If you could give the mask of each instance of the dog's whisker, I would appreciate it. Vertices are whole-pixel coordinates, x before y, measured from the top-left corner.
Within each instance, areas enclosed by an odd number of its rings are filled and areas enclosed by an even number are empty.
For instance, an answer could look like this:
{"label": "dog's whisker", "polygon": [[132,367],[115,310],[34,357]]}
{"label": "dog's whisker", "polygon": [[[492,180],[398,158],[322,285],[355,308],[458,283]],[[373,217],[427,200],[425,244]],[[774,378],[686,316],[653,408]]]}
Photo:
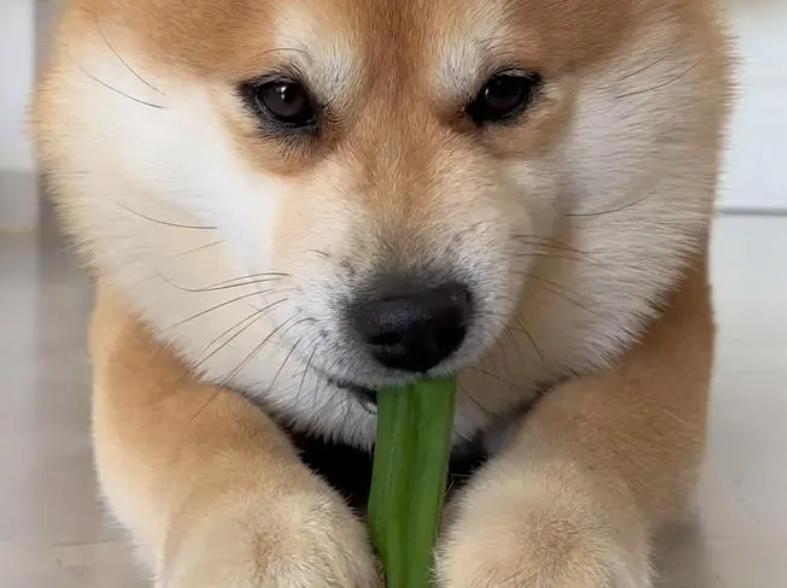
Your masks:
{"label": "dog's whisker", "polygon": [[105,88],[132,101],[151,108],[158,109],[165,109],[164,106],[156,103],[141,99],[134,96],[107,83],[93,74],[81,65],[77,64],[80,70],[91,79]]}
{"label": "dog's whisker", "polygon": [[486,409],[461,383],[458,383],[458,388],[461,394],[471,402],[481,413],[485,418],[490,419],[491,417],[491,412]]}
{"label": "dog's whisker", "polygon": [[299,312],[298,310],[287,319],[281,323],[275,328],[271,330],[267,336],[263,338],[261,342],[256,346],[252,350],[224,379],[228,382],[232,382],[245,368],[252,360],[273,337],[277,333],[296,317]]}
{"label": "dog's whisker", "polygon": [[177,285],[164,276],[160,275],[161,279],[174,288],[184,292],[199,293],[228,290],[261,284],[280,281],[283,277],[278,277],[264,278],[256,280],[251,280],[236,284],[230,284],[222,286],[212,286],[200,288],[190,288]]}
{"label": "dog's whisker", "polygon": [[575,258],[582,261],[586,260],[592,263],[601,264],[596,255],[599,251],[593,252],[589,252],[555,240],[538,238],[525,235],[515,235],[514,239],[521,245],[522,251],[531,252],[531,250],[525,250],[525,248],[532,248],[532,253],[543,254],[543,255],[559,253],[565,254],[567,258]]}
{"label": "dog's whisker", "polygon": [[687,75],[697,67],[704,59],[704,57],[700,57],[687,68],[662,83],[646,88],[628,92],[615,96],[616,101],[647,93],[652,91],[656,91],[667,87],[678,81]]}
{"label": "dog's whisker", "polygon": [[549,259],[575,262],[580,263],[585,263],[590,260],[580,257],[568,255],[556,254],[541,252],[525,251],[523,252],[518,252],[513,255],[517,258],[524,258]]}
{"label": "dog's whisker", "polygon": [[275,289],[268,289],[270,290],[257,291],[246,293],[237,297],[222,302],[218,304],[194,314],[164,329],[165,332],[182,326],[190,322],[206,315],[212,312],[248,298],[259,296],[275,291]]}
{"label": "dog's whisker", "polygon": [[316,255],[326,259],[328,259],[331,257],[329,253],[322,250],[314,249],[309,249],[311,250],[306,250],[306,253]]}
{"label": "dog's whisker", "polygon": [[109,40],[101,27],[97,16],[95,16],[96,27],[100,35],[105,43],[118,60],[123,64],[125,68],[141,82],[154,91],[163,97],[167,96],[159,89],[144,78],[122,57]]}
{"label": "dog's whisker", "polygon": [[513,316],[512,319],[531,344],[533,348],[541,363],[544,364],[546,363],[544,355],[539,345],[537,344],[535,339],[519,318],[517,316]]}
{"label": "dog's whisker", "polygon": [[[580,294],[573,291],[558,283],[538,275],[532,273],[515,271],[512,273],[522,275],[527,279],[532,279],[538,285],[566,301],[594,315],[595,311],[581,301],[574,298],[574,296],[581,296]],[[588,304],[593,301],[588,300]]]}
{"label": "dog's whisker", "polygon": [[221,281],[210,284],[207,287],[209,288],[233,283],[245,280],[249,280],[260,277],[281,277],[279,278],[292,277],[289,273],[274,271],[265,272],[252,273]]}
{"label": "dog's whisker", "polygon": [[[277,371],[271,383],[268,388],[269,391],[273,389],[281,374],[285,366],[290,359],[293,355],[303,340],[303,336],[301,336],[292,346]],[[315,319],[307,317],[297,322],[292,326],[294,327],[303,322],[310,321],[314,321]]]}
{"label": "dog's whisker", "polygon": [[520,387],[494,373],[479,366],[470,366],[465,369],[472,371],[475,371],[498,381],[515,390],[519,390]]}
{"label": "dog's whisker", "polygon": [[583,255],[590,255],[592,254],[562,241],[546,237],[542,237],[530,234],[514,234],[513,238],[518,241],[528,244],[532,244],[538,246],[572,252]]}
{"label": "dog's whisker", "polygon": [[182,252],[173,255],[172,257],[175,258],[183,257],[204,250],[217,246],[225,242],[223,239],[219,239],[210,243],[192,248]]}
{"label": "dog's whisker", "polygon": [[481,413],[488,421],[492,421],[494,418],[494,413],[488,409],[462,384],[458,382],[458,388],[461,394],[467,398]]}
{"label": "dog's whisker", "polygon": [[313,359],[318,349],[320,344],[318,335],[316,336],[312,345],[312,349],[308,356],[306,364],[302,374],[300,380],[297,393],[297,398],[300,399],[302,393],[306,378],[310,370]]}
{"label": "dog's whisker", "polygon": [[241,333],[244,325],[249,321],[259,316],[264,310],[255,307],[254,311],[239,321],[224,330],[207,343],[203,351],[207,352],[222,339],[227,336],[236,329],[241,329]]}
{"label": "dog's whisker", "polygon": [[633,71],[628,73],[621,77],[616,80],[617,83],[622,82],[638,75],[645,72],[661,63],[669,57],[670,57],[670,54],[665,54],[660,57],[654,61],[647,64]]}
{"label": "dog's whisker", "polygon": [[649,192],[644,195],[634,200],[613,208],[605,210],[586,213],[566,213],[565,216],[571,218],[589,218],[602,216],[619,212],[632,208],[647,200],[654,192]]}
{"label": "dog's whisker", "polygon": [[208,407],[211,403],[215,401],[218,396],[222,391],[220,388],[217,388],[210,396],[206,402],[200,407],[190,419],[189,422],[195,421]]}
{"label": "dog's whisker", "polygon": [[211,351],[192,367],[196,371],[201,367],[249,329],[271,309],[280,304],[286,302],[289,298],[283,298],[272,303],[256,311],[231,327],[214,339],[206,348],[206,352],[209,347],[222,337],[226,335],[231,331],[247,321],[249,322],[241,328],[215,349]]}
{"label": "dog's whisker", "polygon": [[[502,360],[507,373],[507,377],[510,379],[515,379],[516,377],[507,351],[504,347],[501,352]],[[514,334],[510,325],[506,324],[503,329],[506,338],[516,347],[521,357],[521,348],[519,344],[519,341]]]}
{"label": "dog's whisker", "polygon": [[209,225],[201,225],[185,224],[160,220],[139,212],[120,202],[116,202],[117,205],[132,214],[140,218],[165,226],[176,228],[199,230],[214,230],[218,227]]}

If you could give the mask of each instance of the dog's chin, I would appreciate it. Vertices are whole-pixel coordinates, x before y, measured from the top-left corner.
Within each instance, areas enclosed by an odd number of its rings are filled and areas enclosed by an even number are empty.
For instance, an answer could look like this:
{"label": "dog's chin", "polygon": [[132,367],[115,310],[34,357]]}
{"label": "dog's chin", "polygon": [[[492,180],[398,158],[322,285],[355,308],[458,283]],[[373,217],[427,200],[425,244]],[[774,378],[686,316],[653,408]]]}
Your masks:
{"label": "dog's chin", "polygon": [[352,395],[361,404],[370,411],[376,410],[377,400],[377,395],[376,390],[382,387],[394,385],[405,385],[431,376],[420,374],[404,379],[400,379],[394,384],[382,381],[377,385],[367,386],[347,379],[326,375],[324,376],[327,382],[336,388]]}

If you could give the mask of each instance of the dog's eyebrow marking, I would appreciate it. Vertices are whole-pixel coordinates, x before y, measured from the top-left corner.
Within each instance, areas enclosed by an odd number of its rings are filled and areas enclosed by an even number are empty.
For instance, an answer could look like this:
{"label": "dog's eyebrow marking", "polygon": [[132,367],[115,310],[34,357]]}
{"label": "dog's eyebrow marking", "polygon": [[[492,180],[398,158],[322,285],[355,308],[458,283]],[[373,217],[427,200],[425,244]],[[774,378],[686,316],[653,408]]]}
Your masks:
{"label": "dog's eyebrow marking", "polygon": [[290,3],[282,3],[274,19],[274,45],[292,53],[290,66],[298,69],[303,75],[303,79],[324,103],[343,106],[352,94],[363,74],[361,39],[356,37],[352,26],[331,26],[331,22],[313,11],[301,8]]}
{"label": "dog's eyebrow marking", "polygon": [[443,98],[451,101],[468,99],[477,92],[481,84],[504,63],[509,64],[512,58],[508,50],[515,38],[521,41],[522,32],[514,30],[512,16],[514,9],[508,0],[487,0],[487,3],[467,3],[448,15],[442,15],[433,11],[430,16],[429,27],[435,27],[441,32],[429,40],[428,54],[431,90]]}

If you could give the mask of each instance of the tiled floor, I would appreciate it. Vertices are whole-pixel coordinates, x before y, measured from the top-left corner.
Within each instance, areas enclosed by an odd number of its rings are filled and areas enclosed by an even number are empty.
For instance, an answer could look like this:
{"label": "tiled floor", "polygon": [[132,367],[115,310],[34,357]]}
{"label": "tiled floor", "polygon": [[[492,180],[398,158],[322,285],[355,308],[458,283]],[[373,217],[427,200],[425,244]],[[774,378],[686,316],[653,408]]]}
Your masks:
{"label": "tiled floor", "polygon": [[[0,529],[0,588],[134,588],[147,585],[120,533],[109,524],[96,497],[90,452],[88,364],[84,346],[84,331],[89,304],[89,287],[71,256],[51,237],[0,236]],[[720,331],[708,460],[695,514],[686,525],[661,542],[661,588],[774,588],[787,586],[787,311],[787,218],[725,217],[718,220],[714,246],[713,276]]]}

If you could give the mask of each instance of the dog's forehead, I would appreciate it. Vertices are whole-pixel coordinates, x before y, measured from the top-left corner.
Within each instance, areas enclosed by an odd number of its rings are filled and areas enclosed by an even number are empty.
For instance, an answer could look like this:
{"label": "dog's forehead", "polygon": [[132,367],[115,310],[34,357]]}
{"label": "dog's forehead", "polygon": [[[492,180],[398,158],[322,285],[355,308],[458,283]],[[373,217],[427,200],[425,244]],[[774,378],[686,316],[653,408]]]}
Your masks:
{"label": "dog's forehead", "polygon": [[234,77],[250,76],[286,59],[327,79],[339,79],[344,72],[404,72],[412,69],[455,80],[489,64],[496,68],[508,61],[545,69],[559,69],[597,58],[613,49],[634,25],[631,15],[646,4],[659,4],[652,0],[184,0],[82,0],[85,12],[133,31],[141,40],[145,50],[164,63],[198,69],[203,73]]}

